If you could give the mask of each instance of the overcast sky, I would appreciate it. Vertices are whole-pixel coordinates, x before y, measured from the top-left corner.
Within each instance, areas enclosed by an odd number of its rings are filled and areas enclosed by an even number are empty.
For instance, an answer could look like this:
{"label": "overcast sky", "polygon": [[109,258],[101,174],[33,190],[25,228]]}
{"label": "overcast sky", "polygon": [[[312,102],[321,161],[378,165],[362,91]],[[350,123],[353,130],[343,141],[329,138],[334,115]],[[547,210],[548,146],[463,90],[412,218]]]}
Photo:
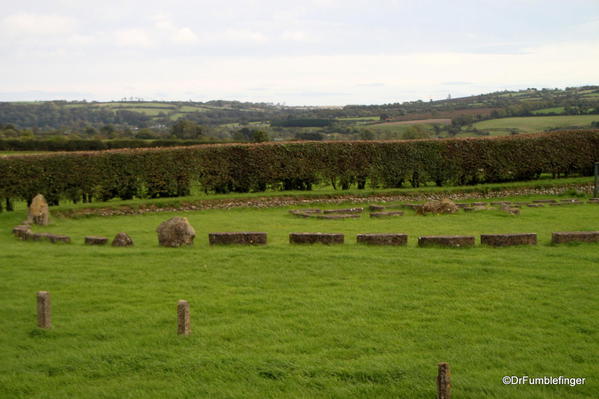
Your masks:
{"label": "overcast sky", "polygon": [[190,100],[204,101],[215,99],[285,103],[289,105],[329,105],[385,103],[421,99],[454,97],[506,89],[578,86],[599,83],[599,0],[343,0],[268,1],[118,0],[89,1],[79,0],[2,0],[0,19],[0,101],[63,99],[111,100],[134,96],[150,100]]}

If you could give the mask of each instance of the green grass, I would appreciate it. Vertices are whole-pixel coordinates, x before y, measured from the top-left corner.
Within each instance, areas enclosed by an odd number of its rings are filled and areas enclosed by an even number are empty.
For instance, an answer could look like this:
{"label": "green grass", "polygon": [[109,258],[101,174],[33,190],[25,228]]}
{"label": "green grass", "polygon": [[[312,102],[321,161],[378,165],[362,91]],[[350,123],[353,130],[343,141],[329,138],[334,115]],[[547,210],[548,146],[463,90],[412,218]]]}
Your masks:
{"label": "green grass", "polygon": [[[191,248],[169,249],[157,247],[154,230],[160,222],[176,214],[163,213],[105,218],[54,219],[49,227],[35,229],[70,234],[75,242],[69,246],[15,241],[9,229],[23,219],[23,207],[16,212],[0,214],[0,332],[0,398],[190,398],[432,398],[435,394],[436,363],[447,360],[452,367],[454,398],[591,398],[599,389],[595,376],[598,345],[599,255],[596,244],[548,246],[551,231],[598,230],[597,205],[524,209],[518,218],[495,211],[423,217],[411,213],[396,219],[307,220],[288,215],[288,208],[218,210],[176,213],[188,217],[197,232],[196,244]],[[470,234],[537,231],[540,243],[535,247],[448,249],[415,247],[418,234]],[[208,231],[268,231],[269,245],[257,248],[207,246]],[[503,375],[587,377],[586,386],[505,386],[500,382]],[[288,245],[287,234],[294,231],[345,232],[346,244],[332,247]],[[407,248],[380,248],[355,245],[356,232],[405,232],[411,237]],[[35,291],[48,289],[52,294],[54,328],[48,332],[35,328]],[[84,235],[112,235],[125,230],[136,240],[135,248],[87,247],[82,244]],[[176,335],[176,302],[186,298],[191,304],[193,334],[185,338]]]}
{"label": "green grass", "polygon": [[569,115],[567,116],[524,117],[504,118],[488,120],[476,123],[473,126],[479,130],[488,131],[493,135],[500,135],[509,134],[510,129],[516,129],[522,133],[533,133],[555,128],[564,128],[575,127],[586,128],[590,127],[591,122],[599,120],[599,115]]}
{"label": "green grass", "polygon": [[533,111],[531,112],[534,114],[546,114],[551,113],[560,114],[564,112],[565,108],[566,107],[553,107],[551,108],[546,108]]}

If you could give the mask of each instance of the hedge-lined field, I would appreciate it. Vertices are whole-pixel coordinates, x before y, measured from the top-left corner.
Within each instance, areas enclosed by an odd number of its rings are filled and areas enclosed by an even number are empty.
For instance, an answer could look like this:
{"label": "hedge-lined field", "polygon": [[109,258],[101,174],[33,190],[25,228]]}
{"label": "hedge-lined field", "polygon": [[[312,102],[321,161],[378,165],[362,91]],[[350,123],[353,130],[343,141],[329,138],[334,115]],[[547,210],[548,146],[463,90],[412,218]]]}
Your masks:
{"label": "hedge-lined field", "polygon": [[30,200],[36,193],[43,193],[53,204],[62,198],[76,201],[106,200],[114,198],[129,199],[135,197],[157,198],[188,195],[192,184],[197,183],[207,192],[217,193],[263,191],[267,189],[308,190],[316,183],[328,182],[334,187],[346,189],[354,184],[363,189],[368,181],[374,187],[399,187],[408,182],[415,187],[426,182],[434,182],[438,185],[459,185],[535,179],[543,173],[565,176],[571,174],[592,175],[593,162],[599,161],[599,130],[589,130],[497,138],[482,138],[400,141],[308,142],[217,145],[151,149],[118,150],[97,152],[58,153],[0,158],[0,198]]}

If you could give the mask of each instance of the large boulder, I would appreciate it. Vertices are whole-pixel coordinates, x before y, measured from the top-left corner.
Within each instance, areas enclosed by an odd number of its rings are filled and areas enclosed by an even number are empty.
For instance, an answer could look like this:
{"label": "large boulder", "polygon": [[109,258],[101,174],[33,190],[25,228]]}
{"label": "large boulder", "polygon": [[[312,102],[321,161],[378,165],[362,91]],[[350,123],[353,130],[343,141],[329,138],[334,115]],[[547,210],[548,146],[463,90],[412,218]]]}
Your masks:
{"label": "large boulder", "polygon": [[37,194],[32,200],[28,213],[28,220],[35,224],[40,225],[47,225],[49,220],[49,210],[47,202],[42,194]]}
{"label": "large boulder", "polygon": [[160,224],[157,229],[159,245],[169,247],[179,247],[185,245],[192,245],[196,234],[194,229],[190,224],[186,217],[174,217]]}
{"label": "large boulder", "polygon": [[431,201],[426,203],[417,209],[417,214],[424,215],[429,213],[434,214],[447,214],[456,213],[459,209],[454,202],[448,199],[444,199],[440,201]]}

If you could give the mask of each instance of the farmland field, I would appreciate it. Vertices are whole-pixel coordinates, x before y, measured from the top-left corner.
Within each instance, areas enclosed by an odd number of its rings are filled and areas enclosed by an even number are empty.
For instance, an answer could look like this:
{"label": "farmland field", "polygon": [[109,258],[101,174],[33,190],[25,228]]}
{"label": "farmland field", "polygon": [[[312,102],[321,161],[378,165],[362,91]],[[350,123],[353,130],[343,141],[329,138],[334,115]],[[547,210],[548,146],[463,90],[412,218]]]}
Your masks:
{"label": "farmland field", "polygon": [[[599,277],[597,244],[549,246],[551,231],[598,230],[598,205],[573,205],[565,207],[524,208],[518,217],[495,211],[421,217],[408,210],[401,218],[333,220],[300,219],[288,214],[288,208],[214,210],[73,219],[54,218],[50,226],[34,230],[71,234],[75,243],[68,245],[15,241],[9,230],[25,217],[22,203],[16,212],[0,213],[0,299],[0,348],[0,398],[134,397],[305,398],[434,398],[437,361],[450,362],[455,398],[588,398],[599,390],[595,375],[599,322]],[[540,244],[532,247],[449,249],[415,247],[416,236],[428,234],[478,234],[506,232],[537,232]],[[174,215],[187,216],[197,232],[196,243],[191,248],[171,249],[157,247],[154,230],[160,222]],[[217,231],[266,231],[270,242],[264,247],[209,247],[206,233]],[[341,232],[346,234],[346,243],[337,247],[288,245],[287,233],[297,231]],[[511,386],[500,383],[504,375],[587,377],[586,385]],[[410,236],[407,248],[371,247],[355,244],[355,234],[369,232],[404,232]],[[35,291],[50,290],[53,304],[53,329],[45,331],[35,328]],[[118,231],[127,231],[137,243],[133,248],[90,247],[82,245],[84,235],[114,236]],[[176,336],[176,302],[181,298],[191,302],[192,336]]]}
{"label": "farmland field", "polygon": [[577,127],[580,128],[589,128],[592,121],[599,121],[599,115],[570,115],[566,116],[550,116],[501,118],[483,121],[476,123],[473,126],[479,130],[488,131],[493,135],[500,135],[509,134],[510,129],[516,129],[522,133],[529,133],[540,132],[548,129]]}

